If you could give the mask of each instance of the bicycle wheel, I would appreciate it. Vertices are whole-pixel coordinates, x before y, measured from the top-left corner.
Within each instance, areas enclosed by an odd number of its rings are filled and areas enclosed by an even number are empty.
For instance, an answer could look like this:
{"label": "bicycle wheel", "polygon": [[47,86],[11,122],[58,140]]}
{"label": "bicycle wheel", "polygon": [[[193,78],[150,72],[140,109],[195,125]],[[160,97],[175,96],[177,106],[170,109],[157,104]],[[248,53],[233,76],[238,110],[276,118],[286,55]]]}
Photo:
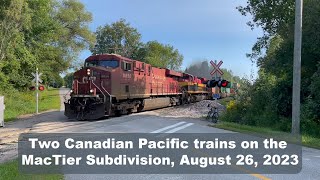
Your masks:
{"label": "bicycle wheel", "polygon": [[206,118],[208,121],[212,116],[212,111],[209,111]]}
{"label": "bicycle wheel", "polygon": [[211,119],[213,123],[217,123],[218,119],[218,113],[216,112],[212,114]]}

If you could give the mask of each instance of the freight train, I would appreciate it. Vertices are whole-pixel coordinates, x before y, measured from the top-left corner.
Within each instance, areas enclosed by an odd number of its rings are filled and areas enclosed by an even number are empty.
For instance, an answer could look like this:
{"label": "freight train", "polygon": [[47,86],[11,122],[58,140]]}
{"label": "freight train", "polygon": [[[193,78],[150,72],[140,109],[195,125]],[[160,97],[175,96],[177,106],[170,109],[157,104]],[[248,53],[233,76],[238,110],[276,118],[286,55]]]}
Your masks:
{"label": "freight train", "polygon": [[98,119],[107,116],[115,116],[148,110],[200,101],[212,97],[213,88],[207,87],[208,81],[204,78],[197,77],[190,74],[178,72],[170,69],[154,67],[152,65],[139,61],[126,58],[116,54],[101,54],[88,57],[85,61],[84,67],[74,73],[74,77],[73,86],[70,95],[72,97],[65,102],[65,115],[70,118],[75,118],[80,120],[85,119]]}

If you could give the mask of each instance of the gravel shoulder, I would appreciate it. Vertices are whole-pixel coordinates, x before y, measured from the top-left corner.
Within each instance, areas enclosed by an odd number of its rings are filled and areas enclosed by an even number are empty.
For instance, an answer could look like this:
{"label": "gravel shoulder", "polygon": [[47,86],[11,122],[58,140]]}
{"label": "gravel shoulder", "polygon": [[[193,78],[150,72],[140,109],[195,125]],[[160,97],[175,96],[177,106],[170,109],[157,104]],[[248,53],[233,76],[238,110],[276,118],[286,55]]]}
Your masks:
{"label": "gravel shoulder", "polygon": [[60,110],[52,110],[46,111],[36,115],[34,114],[30,114],[19,116],[17,120],[6,123],[4,128],[0,128],[0,163],[6,162],[6,161],[14,159],[17,157],[17,143],[20,133],[27,133],[36,129],[40,129],[44,130],[51,127],[49,126],[58,124],[62,125],[66,118],[56,118],[62,116],[64,107],[63,105],[64,99],[64,95],[68,93],[68,89],[62,88],[59,91],[61,106]]}
{"label": "gravel shoulder", "polygon": [[181,117],[196,118],[200,118],[205,117],[210,109],[211,108],[207,106],[209,105],[212,106],[216,105],[217,108],[220,113],[225,110],[225,107],[222,105],[217,101],[217,102],[213,100],[205,100],[191,104],[183,105],[184,106],[173,107],[156,110],[161,116],[166,117]]}

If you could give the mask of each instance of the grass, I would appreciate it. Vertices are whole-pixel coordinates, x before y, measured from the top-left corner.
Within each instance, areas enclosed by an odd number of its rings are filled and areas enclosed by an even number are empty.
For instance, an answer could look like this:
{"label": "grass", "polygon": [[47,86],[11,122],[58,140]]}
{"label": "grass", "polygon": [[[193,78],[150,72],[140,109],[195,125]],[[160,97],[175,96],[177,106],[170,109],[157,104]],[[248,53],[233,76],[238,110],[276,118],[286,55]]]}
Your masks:
{"label": "grass", "polygon": [[[35,95],[35,91],[27,92],[15,92],[11,94],[8,93],[4,94],[5,98],[5,106],[4,117],[6,122],[14,120],[20,115],[27,114],[35,113],[36,108]],[[59,180],[64,179],[62,175],[42,175],[24,174],[20,174],[18,170],[18,160],[13,161],[4,163],[5,164],[0,164],[0,180]],[[59,89],[49,89],[39,93],[39,112],[52,109],[60,109],[60,104]]]}
{"label": "grass", "polygon": [[[254,127],[256,126],[241,125],[236,123],[226,122],[222,122],[212,126],[214,127],[232,131],[239,132],[246,134],[253,134],[266,137],[266,136],[270,137],[274,137],[276,138],[278,137],[282,139],[291,139],[289,138],[293,136],[289,133],[287,133],[279,131],[275,131],[270,128]],[[320,138],[316,138],[306,135],[302,135],[302,145],[305,146],[320,149]]]}
{"label": "grass", "polygon": [[18,168],[18,160],[16,160],[2,164],[0,164],[0,180],[60,180],[64,179],[63,175],[57,174],[44,175],[32,174],[20,174]]}
{"label": "grass", "polygon": [[[33,91],[28,91],[26,92],[15,92],[11,94],[5,94],[5,104],[6,108],[4,114],[4,118],[6,122],[14,120],[20,115],[26,114],[30,114],[35,113],[36,107],[35,92]],[[52,109],[60,109],[60,105],[59,90],[57,89],[51,89],[40,92],[39,93],[39,112]]]}

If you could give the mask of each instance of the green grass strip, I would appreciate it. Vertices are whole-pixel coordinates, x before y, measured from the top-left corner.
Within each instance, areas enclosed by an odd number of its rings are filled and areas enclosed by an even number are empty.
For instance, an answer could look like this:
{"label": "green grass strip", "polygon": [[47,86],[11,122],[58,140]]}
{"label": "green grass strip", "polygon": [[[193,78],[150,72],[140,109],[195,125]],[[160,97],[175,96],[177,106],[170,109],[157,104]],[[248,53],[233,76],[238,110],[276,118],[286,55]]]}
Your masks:
{"label": "green grass strip", "polygon": [[[253,134],[266,137],[272,137],[284,139],[291,139],[289,138],[293,136],[289,133],[273,130],[270,128],[266,128],[251,126],[228,122],[221,122],[212,126],[214,127],[241,133],[248,134]],[[305,146],[320,149],[320,138],[317,138],[306,135],[302,135],[302,145]]]}
{"label": "green grass strip", "polygon": [[42,174],[23,174],[19,173],[18,166],[18,160],[14,160],[14,161],[7,162],[3,164],[0,164],[0,180],[63,180],[64,178],[64,176],[60,174],[48,174],[50,175]]}
{"label": "green grass strip", "polygon": [[[6,108],[4,114],[4,118],[6,122],[14,120],[20,115],[27,114],[31,114],[35,113],[36,109],[36,105],[35,92],[33,91],[30,91],[26,92],[15,92],[11,94],[5,94],[5,102]],[[58,110],[60,109],[60,104],[59,89],[51,89],[40,92],[39,93],[39,112],[53,109]]]}

